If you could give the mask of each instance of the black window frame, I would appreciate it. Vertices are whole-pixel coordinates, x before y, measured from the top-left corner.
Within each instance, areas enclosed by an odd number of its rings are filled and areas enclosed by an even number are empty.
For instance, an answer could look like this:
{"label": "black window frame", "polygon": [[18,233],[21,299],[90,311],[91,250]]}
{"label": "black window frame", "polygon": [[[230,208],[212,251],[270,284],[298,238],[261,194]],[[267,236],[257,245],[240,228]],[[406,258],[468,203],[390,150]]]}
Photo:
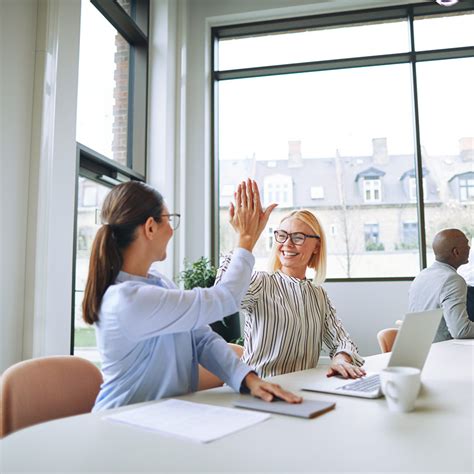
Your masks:
{"label": "black window frame", "polygon": [[[217,124],[218,110],[218,89],[215,85],[221,81],[236,79],[359,67],[407,63],[411,65],[415,146],[415,175],[417,186],[417,204],[419,255],[420,270],[427,267],[427,254],[423,186],[422,149],[420,135],[416,64],[425,61],[474,57],[474,46],[417,51],[415,47],[414,30],[415,19],[426,17],[446,16],[453,13],[474,12],[474,0],[466,0],[448,8],[432,2],[358,10],[354,11],[324,14],[222,26],[211,27],[211,118],[210,122],[211,144],[211,252],[213,263],[217,264],[219,260],[219,172]],[[402,53],[287,64],[283,64],[227,70],[218,70],[218,40],[274,33],[297,31],[311,28],[375,23],[383,20],[407,20],[409,27],[410,50]],[[411,281],[414,277],[366,277],[362,278],[328,278],[327,282],[386,281]]]}

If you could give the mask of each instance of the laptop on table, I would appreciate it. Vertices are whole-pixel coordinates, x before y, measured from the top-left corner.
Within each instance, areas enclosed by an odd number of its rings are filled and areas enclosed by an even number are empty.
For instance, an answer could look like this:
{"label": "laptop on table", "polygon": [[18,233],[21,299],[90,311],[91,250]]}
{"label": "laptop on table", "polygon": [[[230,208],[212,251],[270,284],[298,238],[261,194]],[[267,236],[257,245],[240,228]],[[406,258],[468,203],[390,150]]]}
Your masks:
{"label": "laptop on table", "polygon": [[[442,309],[426,311],[407,314],[398,332],[387,367],[403,366],[417,368],[422,370],[442,316]],[[336,376],[308,383],[302,389],[308,391],[312,391],[367,398],[378,398],[382,396],[379,373],[373,372],[359,379],[345,379]]]}

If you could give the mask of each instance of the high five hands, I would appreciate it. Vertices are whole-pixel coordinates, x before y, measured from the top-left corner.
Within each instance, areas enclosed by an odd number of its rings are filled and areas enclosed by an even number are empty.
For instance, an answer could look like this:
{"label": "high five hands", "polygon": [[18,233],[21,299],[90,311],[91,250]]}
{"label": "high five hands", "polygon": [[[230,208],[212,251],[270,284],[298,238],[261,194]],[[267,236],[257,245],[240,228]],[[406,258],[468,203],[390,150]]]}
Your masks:
{"label": "high five hands", "polygon": [[239,238],[238,246],[251,251],[265,227],[271,213],[278,204],[271,204],[265,209],[262,208],[259,191],[257,183],[249,178],[247,181],[242,181],[238,186],[234,196],[235,204],[230,202],[229,217],[229,222],[238,234]]}

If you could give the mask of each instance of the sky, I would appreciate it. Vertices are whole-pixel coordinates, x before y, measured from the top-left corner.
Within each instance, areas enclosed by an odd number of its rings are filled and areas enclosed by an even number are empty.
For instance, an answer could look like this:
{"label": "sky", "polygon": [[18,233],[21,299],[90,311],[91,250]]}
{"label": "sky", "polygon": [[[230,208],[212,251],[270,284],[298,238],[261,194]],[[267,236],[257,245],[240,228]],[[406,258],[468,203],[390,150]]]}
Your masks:
{"label": "sky", "polygon": [[[220,159],[235,159],[254,156],[258,159],[287,159],[288,140],[302,140],[303,156],[314,157],[334,156],[336,148],[343,155],[358,155],[371,154],[372,138],[387,137],[389,153],[413,153],[413,106],[411,96],[411,70],[409,64],[396,65],[223,81],[219,82],[219,142]],[[402,52],[408,51],[408,31],[406,22],[398,21],[376,25],[272,35],[221,41],[219,48],[219,70],[314,60]],[[417,67],[422,144],[432,154],[457,154],[459,149],[459,137],[474,136],[474,58],[419,63]],[[474,14],[453,17],[440,23],[440,19],[418,20],[415,24],[416,47],[421,50],[470,45],[474,44]]]}

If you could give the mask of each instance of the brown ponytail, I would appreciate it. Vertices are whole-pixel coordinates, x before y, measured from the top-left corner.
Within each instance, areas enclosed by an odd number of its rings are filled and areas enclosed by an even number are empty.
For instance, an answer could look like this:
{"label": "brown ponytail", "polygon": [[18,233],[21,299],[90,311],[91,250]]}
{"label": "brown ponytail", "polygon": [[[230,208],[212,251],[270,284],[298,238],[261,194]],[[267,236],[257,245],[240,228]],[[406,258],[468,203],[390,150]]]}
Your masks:
{"label": "brown ponytail", "polygon": [[132,181],[115,186],[107,196],[104,202],[101,214],[104,225],[99,229],[93,242],[89,265],[89,271],[82,304],[83,318],[87,324],[93,324],[99,320],[99,312],[103,296],[109,286],[113,284],[123,264],[122,251],[134,241],[136,228],[151,217],[160,222],[163,209],[163,198],[157,191],[144,183]]}

